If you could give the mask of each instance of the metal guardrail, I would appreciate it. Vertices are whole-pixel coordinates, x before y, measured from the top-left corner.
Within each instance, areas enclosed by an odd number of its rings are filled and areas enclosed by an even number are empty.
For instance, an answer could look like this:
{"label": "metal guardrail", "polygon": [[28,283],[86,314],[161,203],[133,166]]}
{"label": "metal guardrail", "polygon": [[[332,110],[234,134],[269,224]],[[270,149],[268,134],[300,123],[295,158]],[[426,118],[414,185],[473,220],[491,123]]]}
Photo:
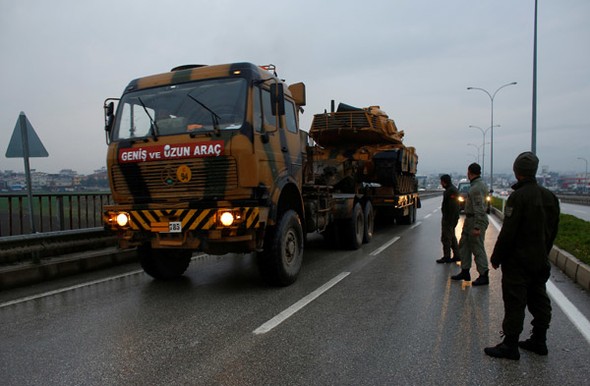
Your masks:
{"label": "metal guardrail", "polygon": [[561,202],[572,204],[590,206],[590,196],[568,195],[558,194],[557,196]]}
{"label": "metal guardrail", "polygon": [[[112,203],[112,197],[110,192],[97,192],[95,193],[34,193],[32,204],[36,231],[42,232],[60,231],[98,227],[102,226],[102,214],[104,205]],[[26,193],[1,193],[0,198],[0,236],[10,236],[30,234],[32,228],[29,213],[31,206]]]}

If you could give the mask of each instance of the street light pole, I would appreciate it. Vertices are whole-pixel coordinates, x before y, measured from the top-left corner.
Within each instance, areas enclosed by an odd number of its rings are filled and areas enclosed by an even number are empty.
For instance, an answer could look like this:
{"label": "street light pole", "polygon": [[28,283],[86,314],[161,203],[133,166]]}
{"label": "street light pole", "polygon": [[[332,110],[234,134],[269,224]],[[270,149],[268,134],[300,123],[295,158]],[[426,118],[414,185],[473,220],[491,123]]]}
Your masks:
{"label": "street light pole", "polygon": [[536,125],[537,111],[537,0],[535,0],[534,15],[534,32],[533,65],[533,84],[532,107],[532,117],[531,140],[531,152],[536,155],[537,129]]}
{"label": "street light pole", "polygon": [[587,193],[588,179],[588,160],[584,158],[580,157],[577,158],[577,159],[585,161],[585,168],[584,187],[584,193]]}
{"label": "street light pole", "polygon": [[491,157],[490,164],[490,193],[494,192],[493,191],[493,148],[494,144],[493,137],[494,129],[493,131],[494,123],[493,125],[494,107],[494,99],[497,93],[503,88],[512,85],[516,85],[518,82],[513,82],[502,85],[492,94],[491,94],[486,90],[482,88],[474,87],[467,87],[467,90],[477,90],[481,91],[485,93],[489,96],[491,103],[491,126],[490,124],[491,132],[491,145],[490,154],[491,152],[490,159]]}
{"label": "street light pole", "polygon": [[[490,127],[489,127],[485,130],[478,126],[470,125],[469,126],[470,128],[474,128],[479,129],[482,133],[483,140],[482,143],[483,150],[482,153],[482,161],[481,165],[482,173],[482,179],[485,180],[485,148],[486,140],[485,140],[487,132],[492,128]],[[495,125],[495,127],[500,127],[500,125]]]}
{"label": "street light pole", "polygon": [[[478,146],[474,144],[470,143],[467,144],[468,146],[472,146],[476,148],[477,150],[477,161],[479,164],[480,160],[480,147],[482,146]],[[483,174],[483,167],[482,169],[482,176]]]}

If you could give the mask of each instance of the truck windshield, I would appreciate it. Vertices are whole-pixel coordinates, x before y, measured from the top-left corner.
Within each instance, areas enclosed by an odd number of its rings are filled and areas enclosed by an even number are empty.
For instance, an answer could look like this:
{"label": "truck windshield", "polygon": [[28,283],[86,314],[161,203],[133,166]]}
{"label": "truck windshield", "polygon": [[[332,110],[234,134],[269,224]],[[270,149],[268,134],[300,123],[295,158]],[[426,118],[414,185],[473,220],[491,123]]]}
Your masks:
{"label": "truck windshield", "polygon": [[244,121],[246,104],[247,88],[247,80],[242,78],[233,78],[229,79],[216,79],[147,89],[125,94],[118,106],[116,123],[113,132],[113,140],[117,140],[146,137],[152,135],[168,135],[184,133],[196,133],[200,131],[206,131],[240,129]]}

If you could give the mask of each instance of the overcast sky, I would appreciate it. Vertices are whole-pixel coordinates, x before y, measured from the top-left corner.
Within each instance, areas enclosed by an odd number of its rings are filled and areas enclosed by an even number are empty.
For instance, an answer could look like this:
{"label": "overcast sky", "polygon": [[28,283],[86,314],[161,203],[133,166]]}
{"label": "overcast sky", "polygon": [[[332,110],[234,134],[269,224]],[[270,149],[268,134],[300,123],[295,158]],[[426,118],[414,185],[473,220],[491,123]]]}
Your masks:
{"label": "overcast sky", "polygon": [[[486,89],[491,94],[505,83],[518,82],[497,92],[494,103],[494,141],[494,173],[510,172],[514,156],[531,148],[532,89],[534,0],[354,0],[287,0],[283,1],[205,0],[111,0],[91,1],[69,0],[0,0],[0,169],[24,170],[23,160],[4,157],[20,111],[24,111],[48,151],[49,158],[31,158],[31,168],[52,173],[68,168],[87,174],[105,165],[106,150],[102,104],[106,97],[118,97],[131,79],[165,71],[182,64],[214,64],[247,61],[257,64],[275,64],[286,83],[305,82],[307,89],[307,106],[302,117],[302,128],[308,130],[313,115],[329,108],[331,99],[360,107],[379,104],[405,133],[405,145],[416,147],[419,157],[419,174],[444,173],[464,173],[468,164],[476,160],[483,141],[482,132],[469,126],[490,127],[491,100],[483,91],[467,90],[469,86]],[[590,0],[539,0],[538,31],[537,155],[550,171],[584,173],[585,163],[577,157],[590,160]],[[486,146],[486,170],[488,174],[490,146]]]}

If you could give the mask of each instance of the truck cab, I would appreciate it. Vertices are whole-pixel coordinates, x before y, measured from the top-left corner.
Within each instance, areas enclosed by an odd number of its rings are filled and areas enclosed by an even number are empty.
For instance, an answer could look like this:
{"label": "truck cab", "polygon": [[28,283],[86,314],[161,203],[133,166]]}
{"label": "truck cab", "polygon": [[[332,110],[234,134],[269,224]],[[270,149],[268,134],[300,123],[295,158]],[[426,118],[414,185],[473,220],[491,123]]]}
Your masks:
{"label": "truck cab", "polygon": [[[156,278],[173,278],[185,272],[194,251],[218,254],[262,251],[265,237],[280,225],[285,212],[292,211],[295,217],[303,218],[304,212],[299,191],[306,146],[299,131],[298,112],[305,103],[305,85],[298,83],[287,87],[277,75],[274,66],[257,66],[248,62],[211,66],[180,66],[166,73],[139,78],[130,82],[120,99],[107,99],[104,104],[106,133],[108,146],[107,163],[114,204],[105,208],[104,226],[118,235],[120,248],[139,248],[140,260],[145,271]],[[300,264],[299,250],[291,245],[276,246],[275,253],[289,253],[288,258]],[[278,281],[288,282],[292,277]]]}

